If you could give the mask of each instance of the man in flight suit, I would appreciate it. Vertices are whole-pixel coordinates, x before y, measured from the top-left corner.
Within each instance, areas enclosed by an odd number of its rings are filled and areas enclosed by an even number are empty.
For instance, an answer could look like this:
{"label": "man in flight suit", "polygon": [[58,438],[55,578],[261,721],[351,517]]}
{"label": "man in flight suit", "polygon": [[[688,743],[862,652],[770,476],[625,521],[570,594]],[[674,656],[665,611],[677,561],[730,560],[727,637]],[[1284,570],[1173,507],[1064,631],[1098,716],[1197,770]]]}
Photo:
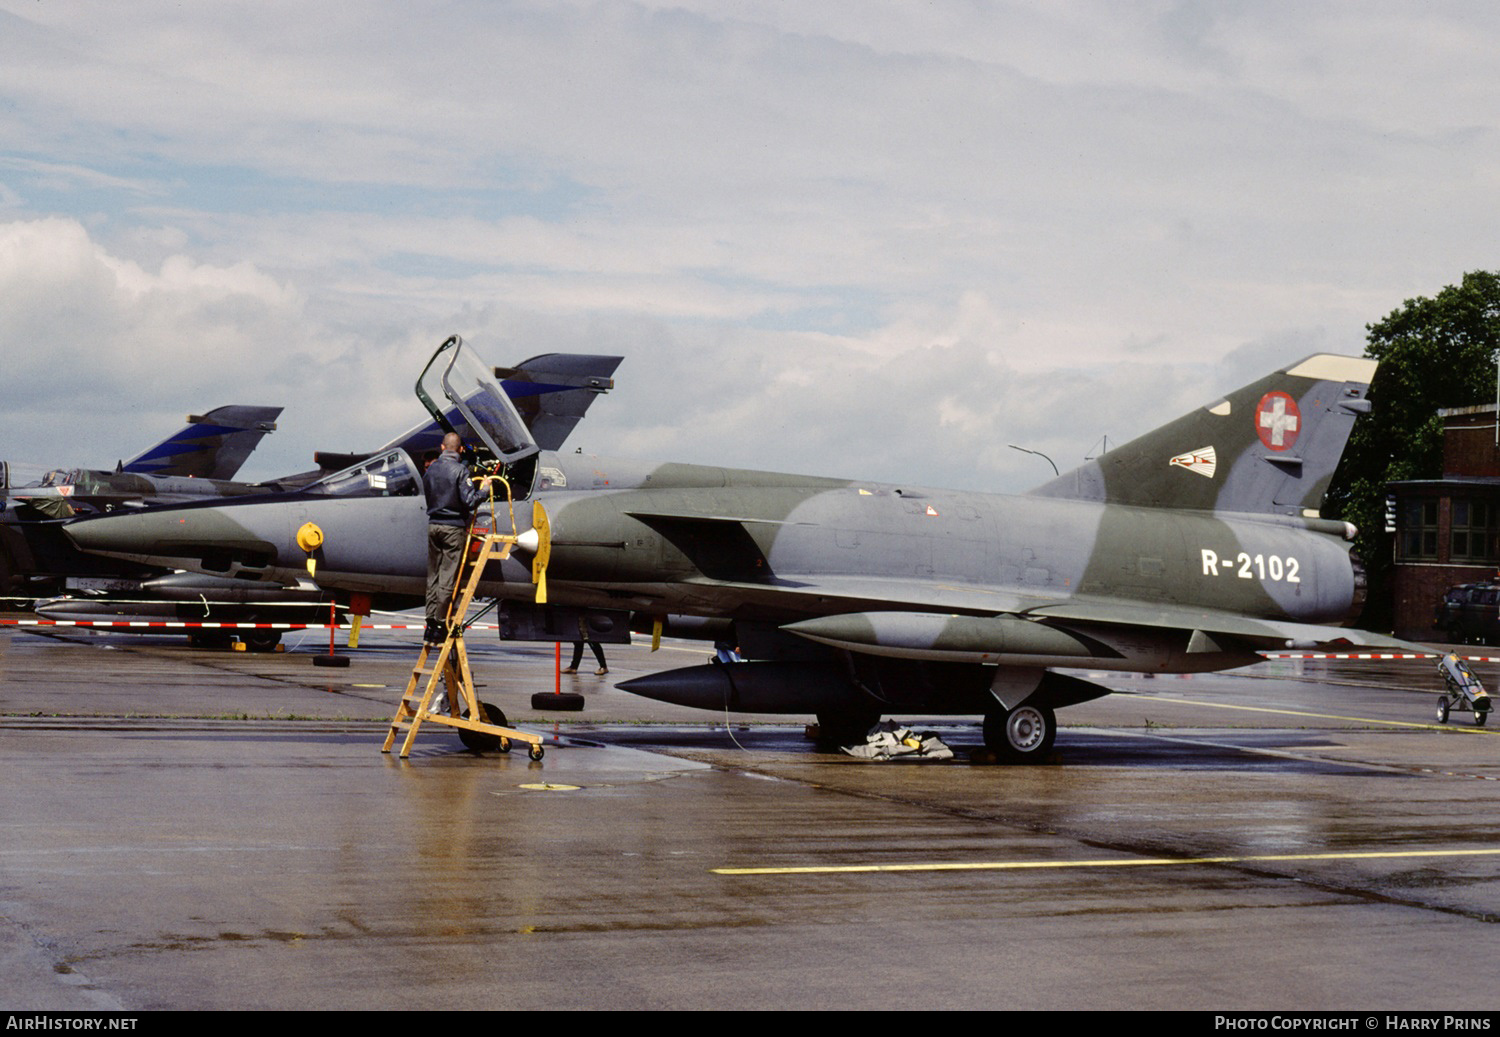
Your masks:
{"label": "man in flight suit", "polygon": [[428,569],[426,593],[426,629],[423,640],[430,644],[443,642],[446,634],[446,616],[453,593],[468,529],[474,509],[484,495],[480,486],[470,480],[469,472],[460,456],[462,441],[457,434],[450,432],[442,440],[440,456],[427,468],[424,479],[428,518]]}

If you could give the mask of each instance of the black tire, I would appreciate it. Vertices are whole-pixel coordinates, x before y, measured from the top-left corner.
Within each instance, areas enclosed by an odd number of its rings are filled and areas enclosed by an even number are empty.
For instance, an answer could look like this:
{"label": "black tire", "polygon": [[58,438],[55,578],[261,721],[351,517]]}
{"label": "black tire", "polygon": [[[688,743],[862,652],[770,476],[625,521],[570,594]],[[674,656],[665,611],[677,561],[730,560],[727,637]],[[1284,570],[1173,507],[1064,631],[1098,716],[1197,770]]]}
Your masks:
{"label": "black tire", "polygon": [[24,578],[16,572],[17,568],[9,550],[0,544],[0,596],[7,597],[22,597]]}
{"label": "black tire", "polygon": [[528,751],[528,756],[532,761],[539,762],[543,759],[545,752],[543,748],[540,744],[532,744]]}
{"label": "black tire", "polygon": [[1449,718],[1450,712],[1450,705],[1447,696],[1440,696],[1436,711],[1436,719],[1438,724],[1446,724]]}
{"label": "black tire", "polygon": [[233,643],[233,635],[225,631],[213,630],[196,631],[189,635],[189,643],[194,647],[213,650],[228,650]]}
{"label": "black tire", "polygon": [[[498,751],[502,749],[502,743],[507,742],[503,737],[482,732],[458,728],[460,740],[466,749],[476,752]],[[479,702],[483,722],[498,726],[509,726],[502,711],[490,703]]]}
{"label": "black tire", "polygon": [[282,638],[282,632],[278,630],[257,628],[242,631],[240,636],[249,651],[258,653],[273,652],[280,643]]}
{"label": "black tire", "polygon": [[1473,722],[1476,727],[1480,727],[1485,725],[1488,712],[1476,710],[1473,716]]}
{"label": "black tire", "polygon": [[1043,762],[1050,754],[1056,738],[1055,712],[1048,706],[1024,703],[1013,710],[1002,710],[986,715],[984,722],[984,736],[986,747],[1005,762],[1031,764]]}
{"label": "black tire", "polygon": [[538,692],[533,694],[531,701],[532,710],[575,711],[583,711],[586,703],[583,695],[575,693]]}

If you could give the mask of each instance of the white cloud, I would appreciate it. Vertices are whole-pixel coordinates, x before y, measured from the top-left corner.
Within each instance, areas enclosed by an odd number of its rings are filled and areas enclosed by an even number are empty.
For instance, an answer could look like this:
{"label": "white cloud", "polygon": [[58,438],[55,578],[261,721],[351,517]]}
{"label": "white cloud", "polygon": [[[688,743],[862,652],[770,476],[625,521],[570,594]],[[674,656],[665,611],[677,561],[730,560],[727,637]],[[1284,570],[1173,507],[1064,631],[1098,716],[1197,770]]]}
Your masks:
{"label": "white cloud", "polygon": [[306,465],[311,448],[362,449],[414,421],[410,382],[430,349],[455,330],[498,363],[562,348],[629,354],[616,394],[599,403],[579,433],[586,445],[684,459],[979,485],[1027,485],[1039,464],[1008,441],[1076,459],[1102,434],[1133,436],[1168,404],[1183,410],[1228,389],[1251,361],[1283,362],[1317,349],[1359,352],[1365,323],[1494,259],[1491,201],[1500,174],[1493,62],[1500,17],[1462,4],[978,4],[702,2],[180,5],[159,0],[99,7],[0,0],[0,216],[0,350],[5,358],[3,443],[47,434],[46,413],[82,413],[77,451],[116,454],[119,429],[85,415],[180,413],[232,401],[289,405],[261,474]]}

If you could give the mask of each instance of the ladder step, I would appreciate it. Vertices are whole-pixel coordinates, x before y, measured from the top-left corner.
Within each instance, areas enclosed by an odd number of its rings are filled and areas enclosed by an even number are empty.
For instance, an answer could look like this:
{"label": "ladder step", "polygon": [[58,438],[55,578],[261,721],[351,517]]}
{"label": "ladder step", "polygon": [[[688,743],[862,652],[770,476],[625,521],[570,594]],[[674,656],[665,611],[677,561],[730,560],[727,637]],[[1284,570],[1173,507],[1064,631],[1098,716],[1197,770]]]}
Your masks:
{"label": "ladder step", "polygon": [[[471,729],[473,721],[465,720],[476,708],[476,687],[467,657],[462,621],[455,617],[466,617],[481,583],[485,560],[508,557],[514,533],[502,536],[494,533],[486,538],[476,562],[465,553],[463,563],[465,574],[461,583],[453,588],[446,638],[438,644],[423,644],[400,702],[383,750],[389,753],[399,728],[408,730],[400,755],[405,758],[420,727],[426,721],[442,721],[444,726]],[[432,701],[424,711],[421,700],[438,693],[439,678],[445,683],[443,708],[434,709]]]}

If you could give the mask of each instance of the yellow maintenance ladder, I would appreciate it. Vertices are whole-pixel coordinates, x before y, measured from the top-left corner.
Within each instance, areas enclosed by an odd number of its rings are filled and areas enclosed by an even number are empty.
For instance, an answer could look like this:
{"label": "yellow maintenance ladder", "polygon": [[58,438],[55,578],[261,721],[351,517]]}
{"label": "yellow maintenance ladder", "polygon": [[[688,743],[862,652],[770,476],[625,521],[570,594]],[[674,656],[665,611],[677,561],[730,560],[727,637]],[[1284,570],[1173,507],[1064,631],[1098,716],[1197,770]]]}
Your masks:
{"label": "yellow maintenance ladder", "polygon": [[[528,756],[536,762],[544,758],[543,736],[506,726],[505,716],[496,706],[478,701],[463,638],[464,622],[488,561],[506,559],[518,538],[511,513],[512,532],[477,534],[482,544],[464,579],[464,567],[469,555],[467,542],[455,586],[464,588],[450,604],[444,641],[439,645],[424,643],[395,714],[381,752],[389,752],[403,726],[409,728],[398,756],[406,759],[422,723],[435,723],[457,728],[465,747],[478,751],[494,749],[509,753],[512,741],[528,743]],[[533,527],[539,536],[533,561],[533,580],[537,585],[537,601],[545,603],[545,568],[551,542],[545,513],[539,502],[533,505]],[[448,692],[440,707],[434,708],[440,681]],[[425,677],[425,686],[418,697],[418,689]]]}

